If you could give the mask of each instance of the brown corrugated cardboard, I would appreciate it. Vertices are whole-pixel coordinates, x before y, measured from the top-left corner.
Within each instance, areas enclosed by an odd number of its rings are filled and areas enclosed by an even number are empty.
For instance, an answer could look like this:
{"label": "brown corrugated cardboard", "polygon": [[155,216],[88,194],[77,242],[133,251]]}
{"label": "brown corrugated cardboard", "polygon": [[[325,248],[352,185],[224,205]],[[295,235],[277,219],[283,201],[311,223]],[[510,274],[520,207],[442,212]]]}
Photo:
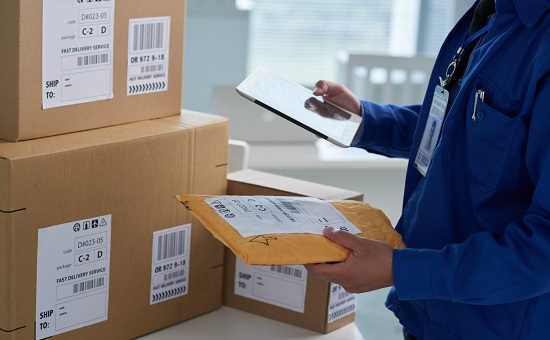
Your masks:
{"label": "brown corrugated cardboard", "polygon": [[[0,141],[0,339],[32,339],[60,319],[69,299],[58,297],[65,280],[73,282],[71,277],[61,276],[57,279],[56,308],[37,310],[37,285],[39,265],[37,243],[42,241],[43,233],[67,223],[77,234],[81,230],[68,223],[107,215],[111,219],[108,285],[108,311],[106,320],[53,336],[57,339],[130,339],[218,308],[221,304],[223,247],[194,219],[191,228],[188,284],[185,295],[151,304],[158,297],[152,293],[153,233],[190,223],[191,219],[174,197],[177,192],[193,192],[223,194],[226,190],[226,176],[228,121],[224,118],[186,111],[177,116],[15,143]],[[75,254],[74,266],[79,265],[80,255]],[[79,224],[83,229],[89,228],[87,221]],[[162,298],[176,293],[168,292]],[[107,239],[97,237],[97,242]]]}
{"label": "brown corrugated cardboard", "polygon": [[[13,141],[30,139],[174,115],[179,113],[181,106],[185,4],[185,0],[148,1],[144,0],[115,0],[113,12],[105,11],[113,17],[105,26],[114,37],[104,64],[111,66],[112,80],[105,86],[95,86],[104,89],[112,85],[112,99],[58,107],[43,109],[43,95],[49,92],[58,99],[62,95],[61,88],[68,77],[76,78],[75,68],[64,66],[63,76],[42,80],[44,1],[22,0],[2,2],[0,13],[0,45],[2,49],[0,56],[0,101],[2,105],[0,112],[0,138]],[[169,52],[164,50],[168,59],[168,80],[162,86],[162,91],[136,95],[129,95],[128,69],[129,65],[129,23],[131,19],[170,17],[170,27]],[[60,17],[60,21],[68,24],[70,34],[74,35],[75,46],[90,51],[72,55],[76,57],[84,56],[88,58],[84,66],[89,66],[89,61],[98,62],[89,58],[98,55],[91,39],[81,36],[84,29],[94,26],[97,21],[93,21],[91,26],[83,19],[87,6],[109,7],[114,2],[67,1],[57,1],[62,7],[77,6],[79,15],[74,24],[69,24]],[[152,50],[151,54],[139,56],[145,58],[159,58],[158,50]],[[148,66],[147,73],[158,65],[146,65],[139,62],[135,65]],[[59,60],[66,54],[59,49]],[[79,71],[89,70],[80,66]],[[87,90],[95,88],[90,84]],[[46,88],[48,81],[52,86]],[[50,32],[45,32],[47,38]]]}
{"label": "brown corrugated cardboard", "polygon": [[[293,310],[236,294],[235,288],[236,275],[244,276],[243,285],[249,285],[253,282],[247,279],[247,273],[237,273],[236,256],[226,248],[225,253],[224,285],[223,304],[241,310],[322,333],[330,332],[354,321],[355,313],[349,313],[341,309],[329,310],[329,301],[332,293],[341,292],[341,288],[332,286],[327,282],[307,275],[307,284],[305,290],[305,298],[303,306],[303,312]],[[363,196],[361,193],[291,178],[248,169],[228,174],[228,194],[233,195],[311,196],[326,199],[340,200],[345,199],[362,200]],[[338,318],[338,312],[344,312],[345,316]],[[296,268],[289,268],[288,270],[291,274]],[[281,286],[278,291],[285,290]],[[333,319],[335,321],[329,322],[329,318]],[[274,267],[275,272],[280,269]],[[331,288],[337,290],[331,292]]]}

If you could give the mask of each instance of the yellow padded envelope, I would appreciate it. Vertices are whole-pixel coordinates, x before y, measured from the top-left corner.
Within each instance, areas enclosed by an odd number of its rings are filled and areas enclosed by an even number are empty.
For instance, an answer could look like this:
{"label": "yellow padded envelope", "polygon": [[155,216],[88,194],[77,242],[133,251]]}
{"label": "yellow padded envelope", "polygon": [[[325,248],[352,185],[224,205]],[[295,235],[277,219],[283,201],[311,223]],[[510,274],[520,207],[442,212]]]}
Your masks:
{"label": "yellow padded envelope", "polygon": [[[245,263],[251,265],[284,265],[335,262],[342,262],[348,257],[350,250],[331,241],[322,235],[305,233],[269,234],[244,237],[218,214],[205,200],[220,196],[200,195],[180,195],[176,197],[211,233],[234,253],[240,259]],[[349,200],[327,200],[353,224],[362,231],[358,236],[381,241],[395,248],[404,248],[405,246],[400,235],[394,229],[389,220],[381,210],[374,208],[366,203]]]}

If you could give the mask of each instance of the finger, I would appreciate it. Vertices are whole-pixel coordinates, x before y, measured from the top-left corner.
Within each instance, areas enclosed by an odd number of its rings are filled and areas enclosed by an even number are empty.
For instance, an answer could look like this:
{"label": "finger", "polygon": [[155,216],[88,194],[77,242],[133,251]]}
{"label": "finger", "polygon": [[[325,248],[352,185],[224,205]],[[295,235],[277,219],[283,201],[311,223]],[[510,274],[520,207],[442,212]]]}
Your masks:
{"label": "finger", "polygon": [[350,249],[353,249],[357,247],[359,239],[359,237],[347,232],[328,227],[325,227],[323,231],[323,235],[331,241]]}
{"label": "finger", "polygon": [[323,92],[323,95],[326,96],[330,97],[339,95],[343,93],[345,89],[345,88],[342,84],[334,82],[323,80],[321,81],[320,82],[321,88]]}
{"label": "finger", "polygon": [[312,276],[320,278],[325,280],[329,280],[333,279],[334,274],[337,264],[320,263],[318,264],[310,264],[304,265],[304,266]]}
{"label": "finger", "polygon": [[323,80],[319,80],[315,85],[315,89],[313,90],[313,94],[319,96],[321,96],[327,93],[328,91],[328,86],[327,82]]}

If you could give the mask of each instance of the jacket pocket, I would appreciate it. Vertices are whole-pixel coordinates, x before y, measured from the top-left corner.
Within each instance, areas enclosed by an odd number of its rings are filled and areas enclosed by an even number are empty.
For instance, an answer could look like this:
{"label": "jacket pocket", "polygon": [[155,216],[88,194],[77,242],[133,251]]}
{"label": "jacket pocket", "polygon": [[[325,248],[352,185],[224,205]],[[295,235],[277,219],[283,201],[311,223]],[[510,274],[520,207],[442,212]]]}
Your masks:
{"label": "jacket pocket", "polygon": [[465,127],[466,131],[466,143],[465,147],[466,165],[466,175],[471,186],[481,192],[493,191],[497,186],[501,176],[518,126],[517,109],[517,104],[512,101],[499,91],[497,87],[488,78],[480,76],[476,81],[468,102]]}

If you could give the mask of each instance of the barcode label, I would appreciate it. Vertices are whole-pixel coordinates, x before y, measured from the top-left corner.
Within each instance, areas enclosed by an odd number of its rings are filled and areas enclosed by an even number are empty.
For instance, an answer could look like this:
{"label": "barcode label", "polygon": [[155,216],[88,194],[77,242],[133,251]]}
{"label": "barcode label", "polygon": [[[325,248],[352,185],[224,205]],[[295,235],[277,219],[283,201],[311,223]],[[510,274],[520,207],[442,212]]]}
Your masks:
{"label": "barcode label", "polygon": [[128,29],[128,50],[127,95],[138,95],[159,92],[168,91],[168,83],[170,48],[170,27],[171,18],[168,16],[146,18],[130,19]]}
{"label": "barcode label", "polygon": [[188,290],[189,262],[189,256],[191,233],[191,223],[176,227],[153,232],[152,244],[153,242],[151,277],[150,304],[155,304],[187,294]]}
{"label": "barcode label", "polygon": [[175,271],[177,272],[168,273],[164,275],[164,281],[168,281],[176,278],[181,277],[185,275],[185,270],[181,269],[183,270]]}
{"label": "barcode label", "polygon": [[345,291],[343,287],[337,284],[331,283],[328,313],[328,324],[336,320],[344,317],[348,315],[353,314],[356,310],[356,295]]}
{"label": "barcode label", "polygon": [[279,200],[282,205],[291,212],[296,214],[300,214],[301,213],[297,207],[292,203],[281,199]]}
{"label": "barcode label", "polygon": [[185,230],[180,230],[175,232],[165,234],[161,234],[157,236],[157,248],[156,261],[158,262],[166,260],[172,258],[184,255],[186,251],[185,246],[186,238],[186,234]]}
{"label": "barcode label", "polygon": [[164,71],[164,66],[163,64],[159,64],[157,65],[149,65],[141,66],[141,73],[147,73],[151,72]]}
{"label": "barcode label", "polygon": [[150,23],[138,23],[134,24],[133,29],[133,38],[132,51],[136,52],[141,51],[159,49],[165,49],[165,22],[152,22]]}
{"label": "barcode label", "polygon": [[97,65],[102,64],[108,64],[109,62],[109,54],[107,53],[102,53],[104,54],[89,55],[79,56],[77,59],[77,66],[80,67]]}
{"label": "barcode label", "polygon": [[298,268],[291,267],[285,266],[272,265],[271,267],[270,265],[270,270],[277,273],[282,274],[296,278],[300,278],[299,279],[303,278],[303,270]]}
{"label": "barcode label", "polygon": [[86,291],[105,286],[105,277],[101,277],[93,279],[74,284],[73,287],[73,294],[75,294]]}

